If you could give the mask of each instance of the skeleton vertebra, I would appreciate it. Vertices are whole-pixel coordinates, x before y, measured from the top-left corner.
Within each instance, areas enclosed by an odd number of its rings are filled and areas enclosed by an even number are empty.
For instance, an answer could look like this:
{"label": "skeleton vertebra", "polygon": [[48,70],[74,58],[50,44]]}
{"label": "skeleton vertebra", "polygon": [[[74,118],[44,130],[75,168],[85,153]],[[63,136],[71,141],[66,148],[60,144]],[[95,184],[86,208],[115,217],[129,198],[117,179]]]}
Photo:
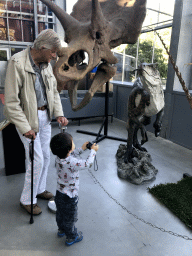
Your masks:
{"label": "skeleton vertebra", "polygon": [[[75,112],[76,111],[84,107],[92,98],[94,94],[102,85],[113,77],[117,69],[113,65],[117,63],[117,60],[111,51],[111,49],[121,44],[135,44],[140,33],[142,24],[146,14],[146,0],[109,0],[105,1],[101,0],[79,0],[74,7],[71,15],[68,15],[66,12],[49,0],[40,0],[45,4],[53,11],[61,23],[65,31],[65,40],[68,44],[68,47],[63,47],[59,53],[59,59],[54,68],[54,73],[58,81],[58,90],[68,89],[72,108]],[[82,101],[77,106],[77,95],[78,81],[81,79],[97,65],[99,65],[92,84],[89,90]],[[88,58],[88,64],[83,63],[87,54]]]}

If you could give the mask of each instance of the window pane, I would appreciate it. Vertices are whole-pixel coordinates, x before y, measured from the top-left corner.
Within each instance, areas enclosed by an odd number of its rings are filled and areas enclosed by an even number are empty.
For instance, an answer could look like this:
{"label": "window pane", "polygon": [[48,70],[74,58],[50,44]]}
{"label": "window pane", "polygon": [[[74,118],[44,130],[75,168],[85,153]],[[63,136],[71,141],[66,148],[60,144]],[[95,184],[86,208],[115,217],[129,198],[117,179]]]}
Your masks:
{"label": "window pane", "polygon": [[48,9],[48,16],[53,16],[52,10],[49,8]]}
{"label": "window pane", "polygon": [[48,28],[51,29],[53,29],[53,24],[48,24]]}
{"label": "window pane", "polygon": [[37,2],[37,13],[40,14],[45,15],[46,11],[46,6],[39,0]]}
{"label": "window pane", "polygon": [[4,86],[5,82],[6,70],[7,70],[8,52],[7,50],[1,48],[0,51],[0,84],[1,90]]}
{"label": "window pane", "polygon": [[15,55],[14,54],[23,50],[23,48],[11,48],[11,56]]}
{"label": "window pane", "polygon": [[9,31],[10,41],[22,41],[21,23],[21,20],[9,19]]}
{"label": "window pane", "polygon": [[20,0],[8,0],[7,3],[7,10],[11,11],[15,11],[20,12]]}
{"label": "window pane", "polygon": [[135,64],[136,61],[135,58],[132,58],[126,55],[125,54],[124,65],[124,81],[131,82],[134,77],[135,79],[134,74],[132,71],[135,69],[136,62]]}
{"label": "window pane", "polygon": [[33,1],[31,0],[22,0],[21,3],[21,11],[23,12],[30,13],[34,13],[34,8]]}
{"label": "window pane", "polygon": [[118,59],[118,63],[115,65],[117,68],[117,70],[115,76],[114,75],[113,80],[120,81],[122,81],[122,74],[123,60],[123,56],[122,54],[116,53],[114,51],[114,56]]}
{"label": "window pane", "polygon": [[2,11],[1,13],[2,10],[6,10],[6,1],[5,0],[1,0],[0,4],[0,16],[2,16]]}
{"label": "window pane", "polygon": [[48,27],[49,29],[53,29],[53,23],[48,23]]}
{"label": "window pane", "polygon": [[38,33],[39,33],[44,30],[45,30],[45,23],[38,22]]}
{"label": "window pane", "polygon": [[3,18],[0,18],[0,40],[8,40],[7,31],[7,19]]}
{"label": "window pane", "polygon": [[34,22],[30,21],[23,21],[23,28],[24,42],[33,42],[34,40]]}
{"label": "window pane", "polygon": [[20,20],[10,19],[9,20],[9,31],[10,41],[22,41],[21,23],[21,21]]}
{"label": "window pane", "polygon": [[7,51],[5,50],[0,50],[0,61],[7,61],[8,60],[7,55]]}

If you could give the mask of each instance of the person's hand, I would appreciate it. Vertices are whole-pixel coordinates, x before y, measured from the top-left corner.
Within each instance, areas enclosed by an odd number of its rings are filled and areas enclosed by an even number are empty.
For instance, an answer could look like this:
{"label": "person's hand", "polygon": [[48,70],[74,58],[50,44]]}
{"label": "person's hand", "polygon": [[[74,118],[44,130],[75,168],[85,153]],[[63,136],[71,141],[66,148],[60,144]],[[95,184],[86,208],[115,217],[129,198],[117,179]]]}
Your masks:
{"label": "person's hand", "polygon": [[35,140],[36,136],[35,132],[32,130],[31,130],[24,134],[25,137],[31,139]]}
{"label": "person's hand", "polygon": [[91,149],[95,149],[93,150],[98,151],[99,147],[99,145],[95,143],[94,143],[91,148]]}
{"label": "person's hand", "polygon": [[90,142],[85,142],[82,146],[82,150],[86,150],[87,148],[87,144]]}
{"label": "person's hand", "polygon": [[64,117],[60,116],[61,117],[57,117],[56,119],[59,124],[61,124],[61,126],[66,126],[68,123],[68,119]]}

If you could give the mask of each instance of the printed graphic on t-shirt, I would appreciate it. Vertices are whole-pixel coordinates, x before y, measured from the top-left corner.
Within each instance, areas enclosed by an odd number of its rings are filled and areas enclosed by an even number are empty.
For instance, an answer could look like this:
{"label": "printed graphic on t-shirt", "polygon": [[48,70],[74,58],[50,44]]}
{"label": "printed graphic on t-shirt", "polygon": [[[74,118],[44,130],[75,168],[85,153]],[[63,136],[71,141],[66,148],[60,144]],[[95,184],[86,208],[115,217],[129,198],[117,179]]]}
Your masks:
{"label": "printed graphic on t-shirt", "polygon": [[58,183],[60,190],[63,190],[66,186],[64,184],[60,184]]}
{"label": "printed graphic on t-shirt", "polygon": [[62,169],[63,168],[63,164],[59,163],[59,167]]}
{"label": "printed graphic on t-shirt", "polygon": [[78,196],[79,186],[79,169],[81,168],[90,167],[92,164],[94,160],[95,155],[95,151],[91,150],[86,160],[84,159],[79,159],[79,154],[83,152],[82,149],[76,149],[65,159],[59,159],[59,157],[56,158],[56,163],[58,174],[58,181],[57,190],[68,195],[68,196],[72,198],[73,197]]}

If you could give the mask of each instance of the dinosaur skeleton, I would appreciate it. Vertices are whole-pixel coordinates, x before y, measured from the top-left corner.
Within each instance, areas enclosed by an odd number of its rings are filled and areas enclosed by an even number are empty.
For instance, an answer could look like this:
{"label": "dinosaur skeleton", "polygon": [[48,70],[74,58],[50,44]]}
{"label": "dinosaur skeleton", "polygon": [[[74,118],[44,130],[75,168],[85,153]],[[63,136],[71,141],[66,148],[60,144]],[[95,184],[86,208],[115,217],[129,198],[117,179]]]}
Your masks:
{"label": "dinosaur skeleton", "polygon": [[[68,89],[72,110],[76,111],[82,108],[90,102],[93,96],[98,89],[115,75],[117,59],[111,51],[111,49],[122,44],[134,44],[139,36],[146,13],[146,0],[90,0],[79,0],[75,5],[71,14],[71,16],[54,3],[49,0],[40,0],[52,10],[61,23],[65,32],[65,41],[68,45],[67,47],[63,47],[58,53],[59,59],[54,67],[54,73],[58,83],[58,90]],[[92,84],[82,101],[77,105],[77,97],[78,81],[82,79],[96,66],[98,66],[97,71]],[[87,58],[88,63],[84,62]]]}
{"label": "dinosaur skeleton", "polygon": [[[152,105],[154,100],[151,101],[151,95],[149,95],[145,89],[149,86],[150,89],[150,82],[148,85],[147,79],[153,80],[157,74],[155,70],[151,64],[146,65],[141,65],[139,69],[139,73],[143,81],[143,85],[139,79],[136,80],[135,85],[129,97],[128,110],[128,115],[129,117],[127,122],[128,126],[128,131],[127,150],[124,159],[125,163],[129,162],[133,163],[132,159],[136,156],[137,158],[136,150],[135,152],[134,147],[142,151],[146,151],[145,147],[141,147],[144,143],[148,141],[147,133],[144,126],[149,124],[151,120],[150,119],[150,115],[155,114],[155,111],[157,111],[156,116],[156,120],[153,126],[155,129],[155,136],[158,137],[161,130],[162,120],[164,113],[164,98],[162,97],[157,100],[155,105],[155,109]],[[170,61],[177,76],[181,84],[191,108],[192,110],[192,97],[182,77],[182,75],[179,71],[177,66],[173,58],[160,35],[156,32],[166,51],[169,56]],[[137,133],[140,128],[142,139],[140,144],[137,138]],[[162,95],[163,97],[163,90],[159,82],[159,92],[162,91]],[[157,83],[158,85],[158,80],[160,81],[160,77],[159,75],[159,79],[154,80],[153,84]],[[151,72],[149,74],[146,69],[150,70],[151,65]],[[148,73],[148,77],[144,73]],[[150,90],[147,91],[150,92]]]}
{"label": "dinosaur skeleton", "polygon": [[[138,149],[141,151],[147,151],[142,145],[148,141],[148,136],[145,127],[146,125],[150,124],[152,116],[156,115],[156,119],[153,125],[155,129],[155,137],[159,136],[161,130],[163,114],[164,114],[164,93],[162,83],[159,72],[156,67],[157,64],[152,64],[142,63],[139,68],[138,71],[139,76],[135,82],[132,90],[129,96],[128,105],[128,115],[127,128],[128,132],[127,149],[124,159],[125,163],[129,162],[133,163],[133,158],[137,157],[136,152],[134,148]],[[141,130],[142,139],[140,144],[137,137],[138,130]]]}

